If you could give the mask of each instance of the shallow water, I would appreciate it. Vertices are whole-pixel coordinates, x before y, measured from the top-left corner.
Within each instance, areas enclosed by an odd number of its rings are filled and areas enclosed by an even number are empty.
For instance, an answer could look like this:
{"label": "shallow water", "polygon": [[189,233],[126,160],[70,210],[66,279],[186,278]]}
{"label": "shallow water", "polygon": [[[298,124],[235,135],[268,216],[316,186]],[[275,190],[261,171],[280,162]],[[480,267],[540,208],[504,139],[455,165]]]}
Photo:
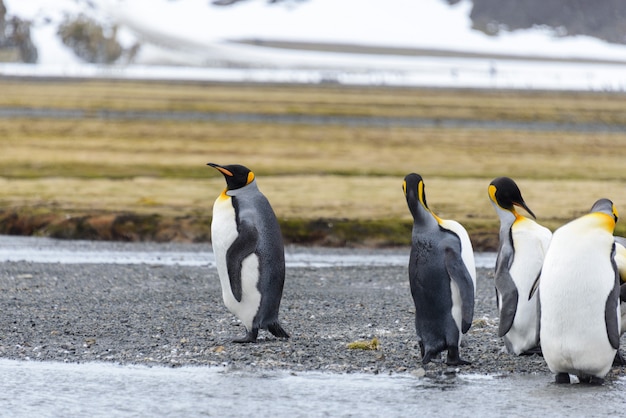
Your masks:
{"label": "shallow water", "polygon": [[[115,365],[102,363],[72,364],[0,359],[0,416],[107,416],[210,416],[229,417],[250,415],[280,417],[309,416],[466,416],[489,417],[512,416],[621,416],[626,408],[626,377],[608,381],[601,387],[578,384],[556,386],[551,375],[478,375],[455,373],[421,376],[408,373],[388,375],[241,371],[227,368],[187,367],[177,368]],[[205,244],[132,244],[80,241],[59,241],[50,239],[0,236],[0,262],[16,261],[74,263],[127,263],[205,265],[213,263],[210,247]],[[409,250],[359,250],[292,247],[287,250],[287,265],[326,268],[350,265],[405,265]],[[495,255],[478,253],[477,266],[493,267]]]}
{"label": "shallow water", "polygon": [[269,372],[257,373],[216,368],[190,367],[175,368],[113,365],[96,363],[82,364],[47,363],[0,360],[0,403],[3,407],[0,413],[15,416],[217,416],[222,417],[254,415],[286,417],[309,416],[460,416],[494,417],[507,416],[621,416],[626,405],[626,380],[622,379],[598,387],[576,384],[557,387],[548,376],[512,376],[508,377],[456,374],[416,378],[412,374],[386,375]]}
{"label": "shallow water", "polygon": [[[81,263],[175,265],[196,266],[215,266],[215,259],[209,244],[170,244],[136,243],[70,240],[59,240],[47,238],[8,236],[0,235],[0,262],[15,261],[25,261],[39,263],[57,263],[72,264]],[[373,249],[313,248],[287,246],[285,255],[287,267],[314,267],[319,268],[339,266],[350,266],[369,265],[373,266],[404,265],[408,263],[409,249]],[[476,267],[493,267],[495,263],[495,253],[476,253]]]}

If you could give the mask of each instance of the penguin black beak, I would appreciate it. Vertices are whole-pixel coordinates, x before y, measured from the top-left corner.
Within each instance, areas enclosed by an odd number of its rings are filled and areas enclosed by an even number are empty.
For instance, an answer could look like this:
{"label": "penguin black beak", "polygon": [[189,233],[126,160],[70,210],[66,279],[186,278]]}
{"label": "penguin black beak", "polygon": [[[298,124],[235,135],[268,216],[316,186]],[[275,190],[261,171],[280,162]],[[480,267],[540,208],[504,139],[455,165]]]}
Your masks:
{"label": "penguin black beak", "polygon": [[526,205],[524,201],[519,202],[513,203],[516,205],[522,208],[528,212],[535,220],[537,218],[530,208]]}
{"label": "penguin black beak", "polygon": [[207,163],[207,165],[212,167],[216,169],[226,176],[233,177],[233,173],[232,172],[217,164],[211,163]]}

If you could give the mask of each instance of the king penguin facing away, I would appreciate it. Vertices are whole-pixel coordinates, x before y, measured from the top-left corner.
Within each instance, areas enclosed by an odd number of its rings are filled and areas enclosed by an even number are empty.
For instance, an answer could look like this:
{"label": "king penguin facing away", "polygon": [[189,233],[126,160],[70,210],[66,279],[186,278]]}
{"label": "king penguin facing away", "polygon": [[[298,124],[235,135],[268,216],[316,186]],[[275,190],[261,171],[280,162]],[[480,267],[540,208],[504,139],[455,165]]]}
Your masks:
{"label": "king penguin facing away", "polygon": [[240,343],[256,342],[259,329],[266,329],[277,337],[288,338],[289,336],[278,322],[278,313],[283,290],[285,273],[284,248],[280,228],[275,215],[267,199],[260,191],[257,186],[254,173],[246,167],[239,165],[220,166],[209,162],[209,165],[222,173],[226,180],[227,186],[214,203],[211,230],[212,245],[222,289],[222,294],[225,305],[246,326],[247,334],[242,338],[233,341]]}
{"label": "king penguin facing away", "polygon": [[612,202],[607,199],[599,199],[592,207],[590,213],[568,223],[555,231],[545,258],[538,288],[541,309],[540,320],[540,339],[544,358],[550,370],[555,373],[557,383],[570,383],[570,374],[577,375],[581,382],[601,384],[611,367],[619,346],[620,330],[619,286],[620,280],[615,261],[615,247],[613,233],[618,214]]}
{"label": "king penguin facing away", "polygon": [[489,197],[500,220],[499,245],[495,273],[495,284],[498,310],[500,315],[498,334],[502,338],[509,353],[517,355],[539,353],[539,323],[538,298],[535,293],[529,300],[528,296],[541,270],[545,254],[548,248],[552,235],[551,231],[517,212],[515,206],[523,208],[535,219],[534,214],[526,204],[516,183],[509,177],[498,177],[491,182],[488,189]]}
{"label": "king penguin facing away", "polygon": [[427,364],[442,351],[447,350],[447,365],[469,364],[459,356],[459,348],[462,337],[470,328],[473,316],[476,275],[472,246],[466,230],[456,221],[441,219],[430,210],[427,205],[423,179],[420,175],[412,173],[404,178],[403,188],[409,209],[414,219],[412,234],[412,244],[409,263],[409,278],[411,291],[415,306],[415,323],[423,364]]}

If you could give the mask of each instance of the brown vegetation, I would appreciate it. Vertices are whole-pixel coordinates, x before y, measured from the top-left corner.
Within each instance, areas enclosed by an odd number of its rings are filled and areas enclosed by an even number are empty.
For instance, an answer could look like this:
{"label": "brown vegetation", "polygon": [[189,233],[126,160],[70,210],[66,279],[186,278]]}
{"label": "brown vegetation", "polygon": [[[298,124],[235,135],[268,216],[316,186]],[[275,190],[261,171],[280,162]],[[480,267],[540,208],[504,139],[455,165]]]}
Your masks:
{"label": "brown vegetation", "polygon": [[[485,192],[491,178],[504,174],[516,179],[527,201],[542,223],[553,229],[588,210],[597,198],[610,197],[619,209],[626,206],[623,158],[626,153],[625,95],[600,93],[472,91],[317,86],[243,85],[178,83],[10,81],[0,81],[0,108],[81,109],[88,112],[79,118],[0,118],[0,232],[95,239],[208,241],[211,204],[224,186],[221,176],[205,166],[207,162],[246,164],[256,172],[260,187],[273,204],[288,242],[331,245],[405,245],[409,241],[410,217],[400,188],[403,176],[417,171],[425,177],[429,204],[442,217],[460,220],[468,229],[477,249],[493,249],[498,220]],[[176,120],[175,115],[187,111],[201,112],[353,116],[364,118],[398,117],[446,121],[450,118],[488,121],[479,127],[448,126],[444,123],[409,126],[354,124],[315,124],[200,120]],[[101,116],[104,111],[158,110],[164,112],[162,119],[136,117],[111,119]],[[522,128],[490,126],[490,121],[526,121]],[[533,121],[567,124],[566,128],[534,126]]]}

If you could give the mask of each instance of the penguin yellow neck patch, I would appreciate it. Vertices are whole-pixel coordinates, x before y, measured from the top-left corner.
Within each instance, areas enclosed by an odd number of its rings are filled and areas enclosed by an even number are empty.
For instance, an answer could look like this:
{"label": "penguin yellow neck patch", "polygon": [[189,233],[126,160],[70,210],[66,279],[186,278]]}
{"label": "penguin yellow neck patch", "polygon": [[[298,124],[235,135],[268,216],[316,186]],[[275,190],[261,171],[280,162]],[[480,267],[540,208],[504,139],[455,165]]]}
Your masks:
{"label": "penguin yellow neck patch", "polygon": [[432,211],[428,206],[426,202],[425,196],[424,185],[423,181],[418,182],[418,193],[419,201],[423,206],[435,219],[439,225],[442,225],[443,220]]}
{"label": "penguin yellow neck patch", "polygon": [[597,221],[601,228],[613,234],[615,227],[616,223],[614,217],[605,213],[599,212],[595,212],[588,215],[588,216]]}
{"label": "penguin yellow neck patch", "polygon": [[418,186],[418,196],[419,202],[423,205],[425,209],[432,213],[428,207],[425,197],[424,185],[423,181],[419,181]]}
{"label": "penguin yellow neck patch", "polygon": [[225,200],[230,199],[230,195],[229,197],[227,194],[228,189],[226,187],[221,193],[219,197],[220,200]]}

